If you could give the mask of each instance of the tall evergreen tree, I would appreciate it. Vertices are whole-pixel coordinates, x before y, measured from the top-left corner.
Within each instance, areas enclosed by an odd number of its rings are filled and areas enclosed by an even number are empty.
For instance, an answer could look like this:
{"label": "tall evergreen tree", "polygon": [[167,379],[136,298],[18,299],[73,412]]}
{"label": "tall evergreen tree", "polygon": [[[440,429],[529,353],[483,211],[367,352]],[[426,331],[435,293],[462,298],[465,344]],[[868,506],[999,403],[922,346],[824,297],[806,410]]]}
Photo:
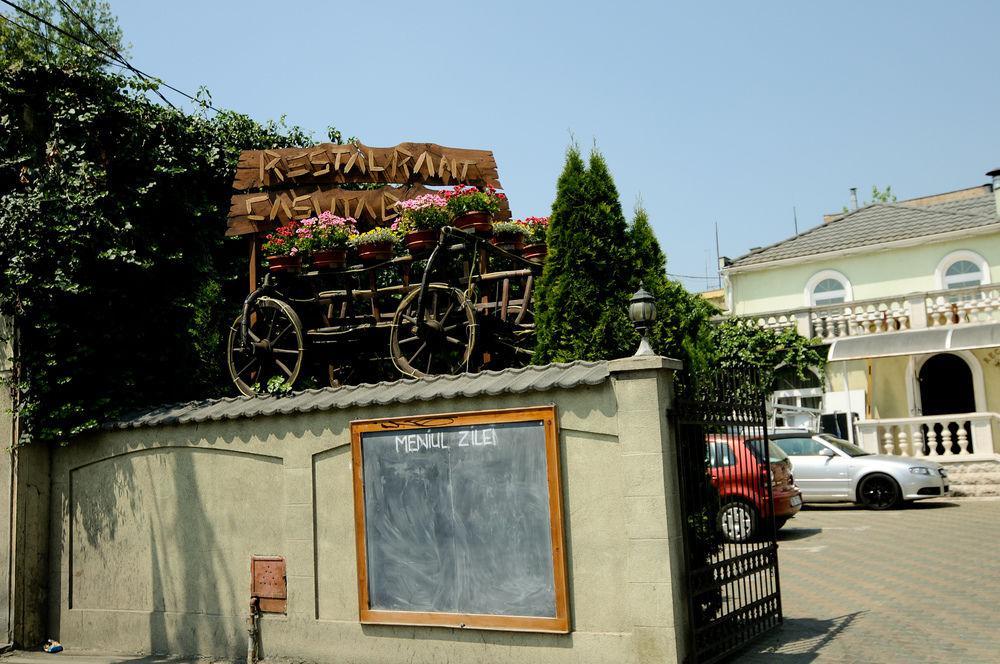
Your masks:
{"label": "tall evergreen tree", "polygon": [[651,334],[651,342],[659,353],[674,357],[681,357],[686,340],[694,340],[699,334],[701,329],[717,311],[712,305],[696,294],[688,292],[679,282],[669,279],[666,272],[666,258],[652,229],[646,211],[638,205],[630,231],[631,240],[635,251],[637,271],[647,289],[656,299],[658,315]]}
{"label": "tall evergreen tree", "polygon": [[538,288],[536,303],[537,342],[534,360],[539,363],[615,358],[629,354],[638,339],[627,317],[628,300],[634,287],[632,251],[627,226],[614,181],[601,154],[593,149],[586,169],[578,148],[574,145],[568,149],[566,164],[557,184],[557,195],[553,206],[548,237],[549,255]]}
{"label": "tall evergreen tree", "polygon": [[644,287],[655,298],[657,316],[649,336],[651,344],[658,354],[682,360],[685,365],[684,373],[694,370],[702,355],[694,348],[705,343],[709,334],[709,319],[716,311],[707,301],[695,294],[690,293],[679,283],[669,279],[666,273],[666,258],[652,229],[646,211],[638,204],[629,233],[635,256],[636,274],[640,276]]}

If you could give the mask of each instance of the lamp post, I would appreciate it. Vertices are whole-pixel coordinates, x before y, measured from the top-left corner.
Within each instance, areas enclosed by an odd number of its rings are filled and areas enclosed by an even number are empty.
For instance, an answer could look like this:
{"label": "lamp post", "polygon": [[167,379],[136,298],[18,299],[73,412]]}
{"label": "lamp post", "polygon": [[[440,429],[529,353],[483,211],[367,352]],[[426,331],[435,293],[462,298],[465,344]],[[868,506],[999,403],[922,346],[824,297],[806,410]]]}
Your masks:
{"label": "lamp post", "polygon": [[639,290],[631,297],[629,307],[629,317],[637,330],[642,336],[640,344],[634,356],[656,355],[648,340],[647,334],[656,316],[656,308],[653,296],[645,290],[640,282]]}

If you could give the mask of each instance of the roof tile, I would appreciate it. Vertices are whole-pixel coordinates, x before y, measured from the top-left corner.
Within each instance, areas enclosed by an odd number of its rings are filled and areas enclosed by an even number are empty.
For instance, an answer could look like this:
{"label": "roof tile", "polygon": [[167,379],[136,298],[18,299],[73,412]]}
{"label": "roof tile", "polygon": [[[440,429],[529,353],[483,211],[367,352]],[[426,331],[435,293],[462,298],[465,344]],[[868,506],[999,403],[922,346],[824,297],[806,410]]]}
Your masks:
{"label": "roof tile", "polygon": [[734,260],[732,267],[756,265],[784,259],[815,255],[845,249],[880,245],[887,242],[933,236],[942,233],[980,228],[996,224],[1000,231],[1000,219],[997,215],[993,194],[921,207],[887,203],[876,203],[858,209],[840,218],[808,230],[793,237],[749,253]]}

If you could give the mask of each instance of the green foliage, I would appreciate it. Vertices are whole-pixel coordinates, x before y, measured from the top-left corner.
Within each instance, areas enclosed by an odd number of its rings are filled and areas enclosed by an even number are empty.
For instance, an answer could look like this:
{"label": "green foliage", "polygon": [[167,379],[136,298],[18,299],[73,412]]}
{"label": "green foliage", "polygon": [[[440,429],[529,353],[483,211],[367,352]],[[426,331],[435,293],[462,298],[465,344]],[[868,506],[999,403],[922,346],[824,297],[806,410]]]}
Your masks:
{"label": "green foliage", "polygon": [[728,318],[708,328],[707,340],[694,348],[692,370],[694,382],[717,374],[731,372],[735,374],[748,366],[759,375],[759,389],[742,396],[753,397],[770,394],[774,389],[776,373],[779,368],[789,367],[795,370],[797,377],[804,379],[809,368],[822,368],[825,362],[820,343],[800,336],[795,329],[787,328],[780,332],[760,327],[755,321],[737,318]]}
{"label": "green foliage", "polygon": [[710,332],[710,319],[719,312],[708,302],[696,294],[689,293],[680,283],[668,279],[666,272],[666,260],[649,222],[647,213],[641,206],[637,206],[629,234],[635,254],[635,272],[640,278],[645,289],[654,297],[658,315],[649,334],[650,344],[658,354],[678,359],[684,363],[685,369],[679,376],[679,388],[683,391],[689,381],[687,372],[695,365],[693,355],[699,354],[698,347],[707,345]]}
{"label": "green foliage", "polygon": [[133,408],[161,402],[204,397],[230,388],[223,367],[224,335],[246,291],[246,244],[223,239],[233,173],[240,150],[301,145],[310,140],[301,130],[274,123],[262,125],[239,113],[187,115],[148,101],[145,84],[95,68],[65,67],[23,59],[0,73],[0,310],[14,317],[19,351],[14,380],[19,395],[23,428],[29,435],[62,440]]}
{"label": "green foliage", "polygon": [[[95,51],[110,52],[109,45],[122,55],[127,53],[122,32],[107,2],[96,0],[67,0],[74,12],[67,11],[60,3],[50,0],[18,0],[17,4],[36,16],[56,26],[72,37],[50,28],[43,22],[4,6],[4,15],[24,28],[20,28],[0,19],[0,66],[6,67],[12,64],[36,65],[44,62],[64,67],[99,69],[104,67],[106,60]],[[94,47],[90,48],[77,42],[74,38]],[[90,27],[94,28],[99,36],[92,34]]]}
{"label": "green foliage", "polygon": [[376,227],[352,237],[351,242],[352,246],[359,246],[376,244],[388,242],[393,245],[398,245],[401,241],[400,233],[389,227]]}
{"label": "green foliage", "polygon": [[534,361],[540,363],[614,358],[630,354],[639,340],[627,316],[628,301],[637,282],[633,269],[633,255],[616,187],[603,157],[594,149],[586,167],[577,147],[573,145],[569,148],[564,169],[559,179],[547,237],[548,255],[535,299],[535,311],[537,338]]}
{"label": "green foliage", "polygon": [[897,200],[896,196],[892,193],[891,186],[887,186],[884,190],[879,190],[878,186],[873,185],[872,190],[872,196],[871,203],[893,203]]}
{"label": "green foliage", "polygon": [[[875,185],[872,186],[871,201],[865,201],[860,205],[864,206],[879,203],[894,203],[898,200],[896,196],[892,191],[891,186],[886,186],[885,190],[881,190]],[[847,213],[851,211],[845,205],[843,208],[843,213]]]}
{"label": "green foliage", "polygon": [[495,235],[516,235],[525,236],[527,233],[527,227],[522,223],[515,221],[503,221],[499,222],[494,222],[492,226]]}

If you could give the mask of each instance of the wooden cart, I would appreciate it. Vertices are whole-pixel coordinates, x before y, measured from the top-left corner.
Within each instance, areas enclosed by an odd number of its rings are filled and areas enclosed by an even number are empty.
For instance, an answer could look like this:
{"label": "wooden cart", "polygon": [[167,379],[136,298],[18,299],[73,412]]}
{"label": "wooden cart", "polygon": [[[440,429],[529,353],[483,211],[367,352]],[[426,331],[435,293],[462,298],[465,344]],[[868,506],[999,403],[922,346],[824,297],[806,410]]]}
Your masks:
{"label": "wooden cart", "polygon": [[530,359],[535,339],[531,303],[534,286],[543,266],[489,243],[488,239],[446,226],[429,256],[403,256],[375,265],[360,265],[341,270],[267,275],[262,285],[251,293],[230,330],[228,340],[228,370],[238,390],[247,396],[269,391],[275,384],[292,387],[305,375],[324,375],[332,386],[440,374],[450,374],[523,365]]}

